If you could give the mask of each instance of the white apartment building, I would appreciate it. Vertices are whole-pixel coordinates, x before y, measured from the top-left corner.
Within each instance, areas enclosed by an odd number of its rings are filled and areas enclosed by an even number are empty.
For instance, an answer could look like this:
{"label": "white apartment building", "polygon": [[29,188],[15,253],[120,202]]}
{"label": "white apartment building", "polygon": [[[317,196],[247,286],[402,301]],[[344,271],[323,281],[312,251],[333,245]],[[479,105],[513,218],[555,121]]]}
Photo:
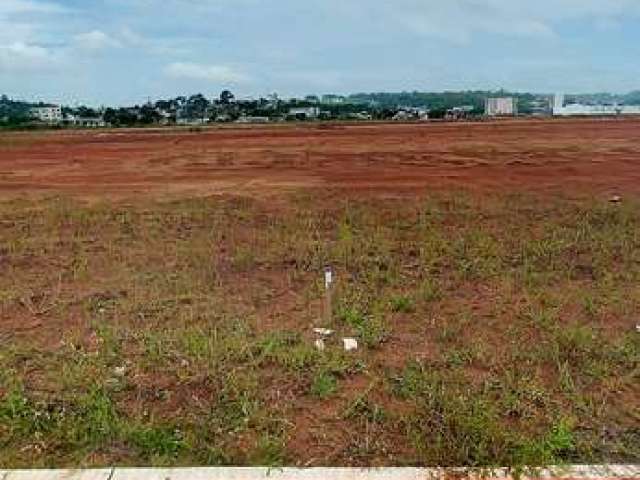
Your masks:
{"label": "white apartment building", "polygon": [[517,106],[516,99],[512,97],[500,97],[496,98],[487,98],[485,104],[485,114],[488,116],[513,116],[517,115]]}
{"label": "white apartment building", "polygon": [[31,109],[31,115],[36,119],[42,122],[53,124],[63,122],[63,116],[62,109],[60,106],[52,105],[43,106],[35,107]]}

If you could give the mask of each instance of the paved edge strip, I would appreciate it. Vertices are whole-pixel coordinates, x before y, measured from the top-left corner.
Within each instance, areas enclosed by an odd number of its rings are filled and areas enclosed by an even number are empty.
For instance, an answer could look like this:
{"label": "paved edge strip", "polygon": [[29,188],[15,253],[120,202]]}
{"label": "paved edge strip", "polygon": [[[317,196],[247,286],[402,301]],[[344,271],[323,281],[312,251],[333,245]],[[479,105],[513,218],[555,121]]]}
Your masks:
{"label": "paved edge strip", "polygon": [[87,469],[81,470],[77,469],[55,470],[7,470],[4,477],[0,476],[0,480],[111,480],[115,473],[115,468],[108,468],[106,469]]}
{"label": "paved edge strip", "polygon": [[[0,470],[0,480],[433,480],[446,478],[499,479],[513,478],[509,469],[421,468],[390,468],[368,469],[342,468],[311,468],[307,469],[287,468],[238,468],[230,467],[194,468],[116,468],[107,469],[67,470]],[[523,472],[522,478],[536,479],[617,480],[640,480],[640,465],[576,465],[578,466],[553,467]]]}

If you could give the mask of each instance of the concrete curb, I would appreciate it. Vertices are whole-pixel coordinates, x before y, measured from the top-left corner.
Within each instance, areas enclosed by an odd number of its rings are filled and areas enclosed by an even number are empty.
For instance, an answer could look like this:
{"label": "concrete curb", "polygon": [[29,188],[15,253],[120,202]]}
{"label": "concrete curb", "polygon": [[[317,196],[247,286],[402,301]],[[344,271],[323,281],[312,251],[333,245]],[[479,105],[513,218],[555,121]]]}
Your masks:
{"label": "concrete curb", "polygon": [[115,469],[100,469],[98,470],[18,470],[0,471],[0,480],[110,480],[115,472]]}
{"label": "concrete curb", "polygon": [[[120,468],[85,470],[18,470],[0,471],[0,480],[432,480],[445,478],[506,479],[512,478],[507,469],[478,470],[431,468],[392,468],[370,469],[338,468],[317,468],[303,469],[289,468],[279,469],[257,468]],[[616,480],[640,480],[640,465],[623,465],[595,466],[578,466],[554,467],[525,474],[523,478],[535,479]]]}

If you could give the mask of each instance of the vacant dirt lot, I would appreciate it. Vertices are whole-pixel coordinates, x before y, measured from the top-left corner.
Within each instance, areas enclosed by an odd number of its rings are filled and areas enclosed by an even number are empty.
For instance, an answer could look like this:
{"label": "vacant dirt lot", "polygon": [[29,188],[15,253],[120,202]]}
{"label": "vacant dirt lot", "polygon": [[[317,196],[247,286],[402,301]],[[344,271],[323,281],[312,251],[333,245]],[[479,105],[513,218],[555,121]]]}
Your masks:
{"label": "vacant dirt lot", "polygon": [[95,132],[4,133],[0,137],[0,194],[46,191],[86,196],[116,195],[129,196],[142,193],[179,194],[208,194],[230,192],[273,192],[289,187],[339,187],[404,191],[458,187],[486,189],[587,191],[591,193],[640,190],[640,145],[638,141],[639,120],[569,120],[565,121],[500,122],[480,124],[457,124],[325,126],[321,125],[234,129],[207,129],[199,132],[158,130]]}
{"label": "vacant dirt lot", "polygon": [[[509,466],[640,461],[640,176],[639,120],[458,124],[273,127],[242,129],[27,133],[0,134],[0,465],[7,467],[142,465],[363,465]],[[329,263],[337,273],[330,320],[324,308],[323,268]],[[322,350],[316,349],[314,327],[333,329]],[[345,353],[342,338],[356,338],[359,349]]]}

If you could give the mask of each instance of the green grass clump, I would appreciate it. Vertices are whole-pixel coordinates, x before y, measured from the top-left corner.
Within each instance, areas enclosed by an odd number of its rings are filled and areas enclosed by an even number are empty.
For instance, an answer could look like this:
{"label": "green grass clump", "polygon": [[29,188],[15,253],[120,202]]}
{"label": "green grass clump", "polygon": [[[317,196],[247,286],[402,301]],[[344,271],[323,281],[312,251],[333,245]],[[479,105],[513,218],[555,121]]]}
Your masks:
{"label": "green grass clump", "polygon": [[413,299],[409,297],[405,296],[393,296],[390,300],[390,304],[392,312],[401,313],[411,313],[415,311],[415,305]]}
{"label": "green grass clump", "polygon": [[336,377],[332,374],[328,372],[324,371],[320,371],[314,376],[313,381],[311,387],[311,394],[321,399],[327,398],[335,393],[337,389],[337,382]]}
{"label": "green grass clump", "polygon": [[177,458],[181,451],[185,450],[188,446],[183,437],[180,431],[166,427],[142,427],[131,430],[127,435],[130,442],[140,453],[144,458],[156,458],[173,459]]}

